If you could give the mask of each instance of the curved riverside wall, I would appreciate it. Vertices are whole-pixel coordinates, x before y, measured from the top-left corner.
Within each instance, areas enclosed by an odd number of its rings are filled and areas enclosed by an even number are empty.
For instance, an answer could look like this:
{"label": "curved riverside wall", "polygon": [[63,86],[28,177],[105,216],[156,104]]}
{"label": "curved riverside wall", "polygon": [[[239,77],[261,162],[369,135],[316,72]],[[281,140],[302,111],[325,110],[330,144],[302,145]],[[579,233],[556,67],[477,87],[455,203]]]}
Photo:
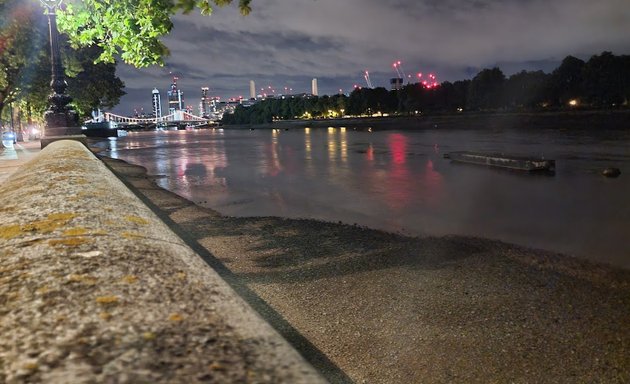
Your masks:
{"label": "curved riverside wall", "polygon": [[319,383],[324,381],[314,369],[240,298],[236,293],[88,150],[79,142],[64,140],[49,144],[38,156],[18,169],[0,188],[0,382],[12,383],[31,382],[119,382],[194,382]]}

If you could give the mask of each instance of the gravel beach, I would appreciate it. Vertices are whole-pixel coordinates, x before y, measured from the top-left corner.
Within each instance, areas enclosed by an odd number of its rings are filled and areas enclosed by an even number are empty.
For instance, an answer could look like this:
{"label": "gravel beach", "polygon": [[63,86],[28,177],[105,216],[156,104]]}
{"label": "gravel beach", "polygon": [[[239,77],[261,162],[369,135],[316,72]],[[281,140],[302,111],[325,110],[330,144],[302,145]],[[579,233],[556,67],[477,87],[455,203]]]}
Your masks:
{"label": "gravel beach", "polygon": [[591,263],[566,256],[484,239],[453,236],[416,238],[337,223],[267,217],[237,218],[224,216],[157,187],[141,167],[105,158],[106,163],[159,215],[239,292],[317,368],[332,382],[381,383],[598,383],[630,383],[630,271]]}

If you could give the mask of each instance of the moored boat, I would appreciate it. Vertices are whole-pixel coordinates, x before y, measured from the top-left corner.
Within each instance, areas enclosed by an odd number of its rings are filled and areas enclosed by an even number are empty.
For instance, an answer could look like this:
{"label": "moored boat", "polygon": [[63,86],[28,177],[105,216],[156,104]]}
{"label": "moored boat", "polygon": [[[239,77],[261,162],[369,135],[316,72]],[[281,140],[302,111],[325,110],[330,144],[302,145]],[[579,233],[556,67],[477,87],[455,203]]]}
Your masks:
{"label": "moored boat", "polygon": [[444,157],[456,162],[483,165],[529,172],[540,171],[550,172],[555,171],[555,160],[540,158],[520,156],[513,156],[502,154],[485,153],[464,151],[450,152]]}

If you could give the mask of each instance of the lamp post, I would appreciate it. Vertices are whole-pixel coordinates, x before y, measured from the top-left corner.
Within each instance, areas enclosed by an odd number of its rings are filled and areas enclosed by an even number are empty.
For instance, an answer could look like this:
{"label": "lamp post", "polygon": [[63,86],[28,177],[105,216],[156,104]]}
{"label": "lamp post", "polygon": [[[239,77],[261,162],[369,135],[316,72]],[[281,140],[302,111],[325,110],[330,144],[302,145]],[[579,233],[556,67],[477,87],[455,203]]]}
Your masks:
{"label": "lamp post", "polygon": [[[78,121],[76,113],[68,108],[68,104],[73,100],[65,92],[67,87],[59,46],[59,35],[57,27],[55,10],[59,7],[63,0],[39,0],[46,7],[49,26],[51,65],[51,84],[52,92],[49,98],[49,107],[44,115],[45,121],[44,136],[49,143],[53,137],[76,135],[81,134],[81,129],[78,125]],[[42,147],[46,145],[42,141]]]}

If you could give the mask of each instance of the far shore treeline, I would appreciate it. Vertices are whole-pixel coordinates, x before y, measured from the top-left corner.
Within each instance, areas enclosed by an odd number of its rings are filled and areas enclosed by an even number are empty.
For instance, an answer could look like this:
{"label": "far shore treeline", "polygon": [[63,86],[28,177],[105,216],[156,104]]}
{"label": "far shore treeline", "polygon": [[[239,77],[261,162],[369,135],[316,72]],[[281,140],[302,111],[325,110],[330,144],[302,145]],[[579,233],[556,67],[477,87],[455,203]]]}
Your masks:
{"label": "far shore treeline", "polygon": [[400,90],[388,90],[384,88],[357,88],[348,96],[341,94],[330,96],[297,96],[281,98],[269,98],[248,107],[237,106],[233,114],[224,114],[223,124],[260,124],[289,119],[338,117],[342,115],[358,116],[371,115],[415,115],[423,113],[440,112],[445,113],[461,111],[538,111],[585,108],[590,109],[610,109],[629,108],[630,92],[630,55],[617,56],[608,51],[592,56],[587,62],[572,56],[567,56],[551,74],[540,71],[521,71],[507,78],[499,68],[483,69],[471,80],[444,82],[433,88],[427,88],[418,83],[405,84]]}

